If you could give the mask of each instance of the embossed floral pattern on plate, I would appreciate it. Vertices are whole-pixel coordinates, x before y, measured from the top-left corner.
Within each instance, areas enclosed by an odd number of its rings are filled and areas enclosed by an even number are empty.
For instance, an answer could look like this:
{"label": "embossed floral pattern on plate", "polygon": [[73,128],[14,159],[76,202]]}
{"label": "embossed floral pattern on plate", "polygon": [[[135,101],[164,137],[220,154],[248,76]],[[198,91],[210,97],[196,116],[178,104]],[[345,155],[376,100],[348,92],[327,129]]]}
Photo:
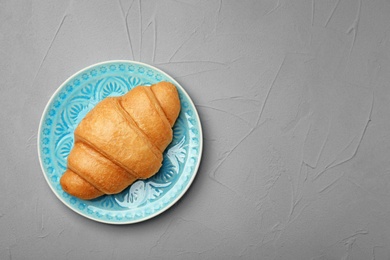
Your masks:
{"label": "embossed floral pattern on plate", "polygon": [[[38,138],[38,148],[39,158],[44,175],[49,185],[58,198],[74,211],[88,218],[101,222],[113,224],[128,224],[143,221],[155,216],[169,208],[184,194],[191,184],[197,172],[201,158],[202,148],[202,130],[196,109],[189,96],[177,82],[165,73],[151,66],[142,63],[129,61],[109,61],[93,65],[78,72],[65,81],[53,95],[46,107],[41,119]],[[91,109],[101,100],[110,96],[120,96],[139,85],[150,85],[163,80],[171,82],[178,88],[181,105],[181,111],[173,129],[173,140],[164,153],[163,165],[157,174],[147,180],[138,180],[119,194],[105,196],[89,201],[85,201],[71,196],[62,190],[59,180],[66,169],[68,155],[73,146],[73,133],[78,124]]]}

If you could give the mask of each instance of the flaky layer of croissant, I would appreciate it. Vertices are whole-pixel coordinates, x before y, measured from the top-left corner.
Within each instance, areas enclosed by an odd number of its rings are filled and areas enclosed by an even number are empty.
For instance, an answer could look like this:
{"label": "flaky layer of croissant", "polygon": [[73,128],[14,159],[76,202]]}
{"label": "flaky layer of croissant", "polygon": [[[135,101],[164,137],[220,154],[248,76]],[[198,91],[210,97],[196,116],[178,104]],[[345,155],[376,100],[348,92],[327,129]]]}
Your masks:
{"label": "flaky layer of croissant", "polygon": [[88,113],[75,130],[75,144],[68,157],[68,168],[61,178],[60,182],[64,191],[76,197],[83,199],[92,199],[105,194],[115,194],[122,191],[136,180],[149,178],[159,171],[162,163],[162,154],[172,139],[172,127],[176,120],[180,111],[180,103],[177,90],[173,84],[166,82],[161,82],[150,87],[142,86],[136,87],[123,96],[119,97],[109,97],[100,102],[97,106]]}

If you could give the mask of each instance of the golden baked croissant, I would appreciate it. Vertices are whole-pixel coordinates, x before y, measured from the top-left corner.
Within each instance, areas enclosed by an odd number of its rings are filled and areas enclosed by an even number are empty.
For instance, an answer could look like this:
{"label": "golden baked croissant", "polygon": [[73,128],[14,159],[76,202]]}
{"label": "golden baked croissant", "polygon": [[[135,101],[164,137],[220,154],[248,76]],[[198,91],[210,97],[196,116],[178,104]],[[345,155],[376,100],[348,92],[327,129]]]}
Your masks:
{"label": "golden baked croissant", "polygon": [[68,157],[67,169],[60,181],[63,190],[76,197],[83,199],[92,199],[105,194],[115,194],[120,192],[138,179],[146,179],[157,173],[161,166],[163,158],[162,153],[173,139],[172,127],[178,116],[180,109],[180,103],[177,90],[173,84],[166,82],[161,82],[150,87],[142,86],[136,87],[121,97],[109,97],[100,102],[85,117],[77,127],[74,134],[75,138],[75,144]]}

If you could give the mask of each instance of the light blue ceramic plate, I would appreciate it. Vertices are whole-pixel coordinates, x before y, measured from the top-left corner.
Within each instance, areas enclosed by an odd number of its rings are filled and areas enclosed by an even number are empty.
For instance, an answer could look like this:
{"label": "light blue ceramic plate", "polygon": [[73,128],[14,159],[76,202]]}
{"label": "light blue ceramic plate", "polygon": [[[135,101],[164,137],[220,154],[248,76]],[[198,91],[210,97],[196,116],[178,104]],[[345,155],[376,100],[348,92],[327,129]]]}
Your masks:
{"label": "light blue ceramic plate", "polygon": [[[49,101],[43,113],[39,127],[38,142],[38,150],[40,163],[47,182],[57,197],[70,208],[81,215],[96,221],[112,224],[127,224],[139,222],[152,218],[165,211],[179,200],[190,186],[196,175],[200,162],[202,150],[202,131],[200,121],[195,106],[186,92],[173,78],[160,70],[149,65],[137,62],[120,60],[99,63],[86,68],[76,73],[63,83],[53,95]],[[70,195],[63,191],[59,181],[66,168],[68,155],[73,146],[74,130],[85,115],[100,101],[106,97],[122,95],[138,85],[150,85],[162,81],[169,81],[177,87],[181,103],[181,111],[173,128],[174,134],[173,140],[164,153],[163,165],[156,175],[146,180],[139,180],[119,194],[115,195],[104,196],[90,201],[81,200]]]}

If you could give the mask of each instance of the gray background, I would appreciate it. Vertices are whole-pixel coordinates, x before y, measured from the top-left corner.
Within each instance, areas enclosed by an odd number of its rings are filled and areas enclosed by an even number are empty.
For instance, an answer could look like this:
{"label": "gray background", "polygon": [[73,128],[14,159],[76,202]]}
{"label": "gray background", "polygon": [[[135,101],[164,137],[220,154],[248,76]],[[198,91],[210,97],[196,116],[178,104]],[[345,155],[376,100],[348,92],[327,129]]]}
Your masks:
{"label": "gray background", "polygon": [[[0,194],[0,259],[311,259],[315,260],[336,259],[390,259],[390,0],[335,0],[187,1],[183,0],[157,1],[26,1],[0,0],[0,161],[1,171]],[[172,208],[160,216],[139,224],[120,226],[106,225],[89,220],[71,211],[56,198],[45,181],[37,157],[37,134],[39,121],[45,105],[58,86],[76,71],[94,63],[114,59],[127,59],[145,62],[160,68],[175,78],[190,94],[200,114],[204,133],[204,152],[198,175],[186,195]]]}

